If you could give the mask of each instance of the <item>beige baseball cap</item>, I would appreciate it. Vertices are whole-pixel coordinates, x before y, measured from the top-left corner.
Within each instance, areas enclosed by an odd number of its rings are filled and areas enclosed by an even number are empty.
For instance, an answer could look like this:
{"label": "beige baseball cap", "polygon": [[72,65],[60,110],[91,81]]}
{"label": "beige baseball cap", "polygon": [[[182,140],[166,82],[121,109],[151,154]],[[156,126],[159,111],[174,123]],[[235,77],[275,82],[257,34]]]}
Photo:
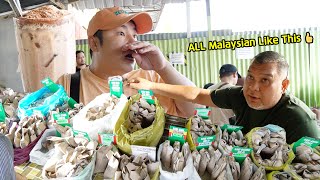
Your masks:
{"label": "beige baseball cap", "polygon": [[152,30],[152,19],[150,15],[146,12],[142,12],[131,15],[130,15],[120,7],[114,7],[110,8],[105,8],[97,12],[90,21],[88,26],[87,33],[88,37],[90,37],[94,35],[98,30],[108,30],[113,29],[122,25],[130,21],[131,19],[135,23],[138,35],[139,34],[143,34],[148,32]]}

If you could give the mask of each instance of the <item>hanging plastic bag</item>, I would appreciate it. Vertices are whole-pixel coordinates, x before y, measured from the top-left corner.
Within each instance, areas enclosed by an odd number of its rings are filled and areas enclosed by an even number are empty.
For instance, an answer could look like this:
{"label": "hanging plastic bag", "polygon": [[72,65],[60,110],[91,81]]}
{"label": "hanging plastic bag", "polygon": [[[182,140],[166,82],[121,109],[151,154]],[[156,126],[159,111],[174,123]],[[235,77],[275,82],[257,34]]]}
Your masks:
{"label": "hanging plastic bag", "polygon": [[103,106],[105,102],[109,99],[110,99],[110,95],[109,93],[105,93],[98,96],[92,101],[88,104],[75,116],[71,119],[71,121],[73,125],[74,130],[77,130],[82,131],[88,133],[89,137],[93,140],[98,140],[98,133],[112,133],[115,125],[121,113],[127,102],[127,98],[126,96],[122,94],[118,102],[114,107],[109,113],[102,117],[97,119],[91,120],[90,119],[87,115],[89,113],[90,109],[96,106]]}
{"label": "hanging plastic bag", "polygon": [[130,133],[128,131],[128,126],[130,106],[135,102],[139,101],[140,97],[140,93],[136,95],[132,96],[125,106],[116,124],[114,129],[114,133],[117,137],[117,145],[120,150],[127,154],[131,154],[131,145],[152,146],[156,146],[161,138],[163,134],[165,122],[164,109],[160,106],[159,101],[155,98],[155,103],[156,111],[154,120],[150,126],[146,128]]}
{"label": "hanging plastic bag", "polygon": [[18,115],[19,119],[22,119],[28,116],[30,116],[36,111],[40,111],[46,117],[49,111],[54,109],[56,106],[64,104],[65,99],[66,101],[68,97],[62,85],[57,85],[59,89],[54,93],[52,93],[50,89],[48,87],[44,87],[35,92],[31,93],[26,96],[19,102],[18,107]]}

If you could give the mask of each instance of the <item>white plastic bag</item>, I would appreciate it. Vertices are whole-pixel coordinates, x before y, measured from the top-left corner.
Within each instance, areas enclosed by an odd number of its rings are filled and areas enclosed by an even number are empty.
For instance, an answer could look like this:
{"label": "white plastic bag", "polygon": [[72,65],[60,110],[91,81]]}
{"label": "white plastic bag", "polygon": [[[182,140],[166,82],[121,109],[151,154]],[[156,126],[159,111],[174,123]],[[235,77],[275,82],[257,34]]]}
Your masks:
{"label": "white plastic bag", "polygon": [[175,173],[170,172],[163,170],[162,165],[160,158],[160,157],[162,150],[163,145],[162,143],[159,147],[157,154],[157,158],[160,163],[159,170],[160,168],[160,180],[173,180],[171,179],[178,180],[186,180],[184,179],[193,180],[201,180],[200,176],[198,174],[193,165],[193,161],[191,153],[190,153],[186,163],[186,165],[183,170],[184,171],[179,171]]}
{"label": "white plastic bag", "polygon": [[[51,178],[51,180],[92,180],[92,175],[93,177],[94,172],[96,157],[96,152],[95,152],[91,160],[91,161],[83,170],[79,175],[75,177],[57,178]],[[49,179],[43,174],[45,174],[44,169],[46,168],[44,167],[42,171],[42,178],[45,179]],[[54,158],[57,158],[60,155],[58,155]],[[55,159],[53,158],[49,161],[53,160]]]}
{"label": "white plastic bag", "polygon": [[47,137],[52,136],[56,136],[56,130],[54,129],[47,129],[43,134],[35,146],[30,153],[30,162],[35,163],[39,165],[44,166],[48,160],[52,157],[55,151],[54,148],[46,152],[41,151],[42,149],[42,142],[45,142]]}
{"label": "white plastic bag", "polygon": [[98,140],[98,133],[112,133],[115,125],[123,109],[127,102],[128,101],[126,96],[125,95],[121,95],[120,100],[113,110],[112,110],[110,114],[108,114],[102,118],[91,121],[90,122],[86,116],[87,112],[91,107],[98,106],[102,106],[106,101],[109,96],[110,98],[110,93],[106,93],[98,96],[88,104],[75,116],[70,120],[73,124],[73,128],[80,131],[87,132],[91,140]]}

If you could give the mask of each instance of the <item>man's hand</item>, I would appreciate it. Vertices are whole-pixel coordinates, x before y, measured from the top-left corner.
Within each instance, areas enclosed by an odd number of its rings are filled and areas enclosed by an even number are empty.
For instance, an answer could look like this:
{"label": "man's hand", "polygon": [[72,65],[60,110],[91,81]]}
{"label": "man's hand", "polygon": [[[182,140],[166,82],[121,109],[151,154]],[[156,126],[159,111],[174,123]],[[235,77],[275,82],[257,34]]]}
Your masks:
{"label": "man's hand", "polygon": [[124,51],[131,50],[136,52],[131,55],[135,58],[135,59],[139,67],[140,67],[145,70],[154,70],[157,72],[163,70],[167,65],[166,60],[162,53],[158,47],[148,42],[145,42],[137,41],[135,42],[124,45],[122,49]]}
{"label": "man's hand", "polygon": [[320,109],[314,108],[310,109],[316,114],[316,118],[319,120],[320,120]]}
{"label": "man's hand", "polygon": [[142,89],[151,90],[152,88],[153,83],[145,79],[141,78],[136,78],[129,81],[129,83],[130,87],[134,89],[138,89],[136,90]]}

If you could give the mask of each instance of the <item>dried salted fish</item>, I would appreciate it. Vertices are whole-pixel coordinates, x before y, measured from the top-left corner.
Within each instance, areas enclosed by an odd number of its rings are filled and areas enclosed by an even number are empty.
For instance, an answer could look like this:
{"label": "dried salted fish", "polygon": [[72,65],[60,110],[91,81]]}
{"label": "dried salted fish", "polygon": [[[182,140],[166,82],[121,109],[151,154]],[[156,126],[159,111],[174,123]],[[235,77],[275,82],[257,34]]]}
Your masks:
{"label": "dried salted fish", "polygon": [[201,160],[200,160],[198,172],[200,176],[202,176],[207,168],[207,166],[211,158],[210,155],[206,149],[201,149],[199,153],[200,153],[201,157]]}
{"label": "dried salted fish", "polygon": [[0,101],[3,105],[5,112],[5,113],[8,118],[13,118],[17,117],[16,112],[17,107],[18,109],[18,104],[21,99],[27,94],[25,93],[16,92],[9,88],[1,88],[0,91]]}
{"label": "dried salted fish", "polygon": [[128,118],[127,123],[127,128],[129,133],[132,133],[138,130],[149,127],[153,122],[155,117],[156,112],[156,108],[155,105],[151,104],[151,106],[145,99],[141,98],[140,97],[139,101],[132,103],[129,108],[130,109]]}
{"label": "dried salted fish", "polygon": [[234,146],[238,146],[242,147],[247,145],[247,142],[243,135],[242,131],[240,130],[239,130],[236,132],[232,131],[230,134],[227,130],[228,129],[224,129],[221,136],[221,140],[219,142],[218,148],[225,154],[229,154]]}
{"label": "dried salted fish", "polygon": [[315,153],[313,149],[311,147],[304,145],[306,144],[302,144],[296,148],[296,156],[293,162],[294,162],[290,167],[299,175],[303,178],[308,179],[319,179],[320,177],[320,160],[319,162],[320,156],[316,153]]}
{"label": "dried salted fish", "polygon": [[253,142],[252,144],[255,160],[260,164],[267,167],[280,167],[282,166],[288,161],[289,157],[289,153],[292,151],[290,147],[286,142],[285,135],[285,131],[281,130],[277,132],[271,132],[268,128],[264,127],[262,127],[253,132],[251,137]]}
{"label": "dried salted fish", "polygon": [[89,121],[93,121],[97,119],[99,119],[111,113],[111,112],[115,107],[119,101],[119,99],[115,96],[112,95],[108,97],[102,106],[97,105],[88,109],[86,116],[86,117]]}

